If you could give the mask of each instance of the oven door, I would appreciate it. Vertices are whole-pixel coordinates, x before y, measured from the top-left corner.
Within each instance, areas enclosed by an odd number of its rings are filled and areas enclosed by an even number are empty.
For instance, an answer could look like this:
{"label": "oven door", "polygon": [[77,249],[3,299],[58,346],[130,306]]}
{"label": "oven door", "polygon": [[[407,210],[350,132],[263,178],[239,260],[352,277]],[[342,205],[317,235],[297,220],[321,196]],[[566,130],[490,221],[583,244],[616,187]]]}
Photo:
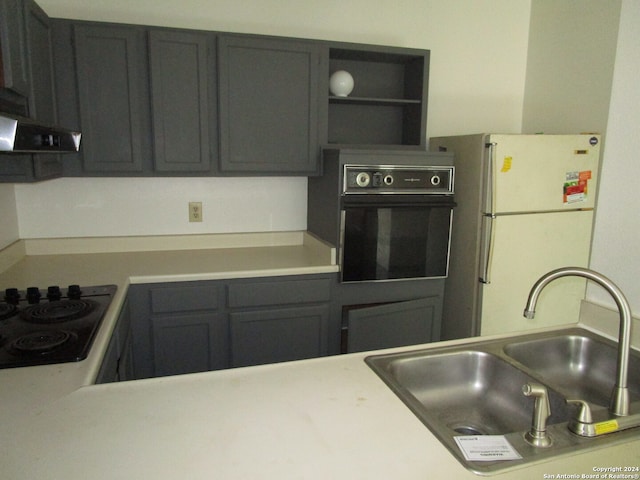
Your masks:
{"label": "oven door", "polygon": [[447,276],[448,270],[450,239],[454,202],[452,196],[412,195],[382,195],[355,195],[351,197],[344,197],[341,215],[341,235],[340,254],[341,276],[343,282],[376,281],[417,278],[442,278]]}

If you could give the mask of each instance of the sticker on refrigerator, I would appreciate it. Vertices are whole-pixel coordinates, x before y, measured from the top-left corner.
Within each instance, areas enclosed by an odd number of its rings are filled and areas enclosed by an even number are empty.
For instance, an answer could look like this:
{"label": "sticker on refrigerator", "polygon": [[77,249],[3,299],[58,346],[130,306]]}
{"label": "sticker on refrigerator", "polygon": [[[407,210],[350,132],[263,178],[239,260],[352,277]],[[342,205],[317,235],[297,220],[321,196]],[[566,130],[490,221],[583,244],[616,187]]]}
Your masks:
{"label": "sticker on refrigerator", "polygon": [[590,171],[580,171],[568,172],[566,173],[565,182],[563,188],[563,202],[566,204],[571,204],[586,201],[588,190],[588,180],[592,178],[592,172]]}
{"label": "sticker on refrigerator", "polygon": [[502,169],[501,167],[501,172],[507,172],[511,170],[512,162],[512,157],[510,156],[505,156],[503,162]]}

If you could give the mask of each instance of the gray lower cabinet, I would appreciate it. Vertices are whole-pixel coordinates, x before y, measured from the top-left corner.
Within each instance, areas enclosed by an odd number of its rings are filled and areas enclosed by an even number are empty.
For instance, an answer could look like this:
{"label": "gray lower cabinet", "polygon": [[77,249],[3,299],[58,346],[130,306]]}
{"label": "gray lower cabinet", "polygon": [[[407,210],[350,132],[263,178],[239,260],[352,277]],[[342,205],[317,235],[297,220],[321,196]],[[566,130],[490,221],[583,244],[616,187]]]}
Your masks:
{"label": "gray lower cabinet", "polygon": [[339,343],[337,350],[330,353],[348,353],[440,341],[442,306],[444,295],[444,279],[412,279],[386,282],[363,282],[339,283],[334,290],[332,322],[339,322],[339,334],[332,330],[332,334],[339,335],[339,339],[331,341],[333,348]]}
{"label": "gray lower cabinet", "polygon": [[[444,281],[438,280],[383,282],[362,282],[354,284],[337,283],[337,274],[303,275],[130,285],[128,293],[132,337],[130,350],[121,346],[119,352],[132,350],[132,359],[119,361],[131,365],[125,378],[147,378],[303,359],[352,352],[439,341]],[[102,366],[108,372],[113,372],[113,367]]]}
{"label": "gray lower cabinet", "polygon": [[319,138],[321,50],[318,44],[282,39],[269,39],[246,36],[220,35],[218,41],[219,76],[220,174],[281,174],[313,175],[319,172]]}
{"label": "gray lower cabinet", "polygon": [[132,345],[131,318],[129,306],[129,300],[126,300],[120,312],[119,316],[100,369],[96,379],[96,384],[130,380],[134,379],[134,371]]}
{"label": "gray lower cabinet", "polygon": [[305,275],[300,276],[132,285],[129,290],[131,305],[135,378],[145,378],[204,371],[321,356],[328,353],[330,301],[333,275]]}
{"label": "gray lower cabinet", "polygon": [[235,281],[228,285],[228,299],[230,310],[231,367],[271,363],[323,356],[328,354],[330,307],[332,276],[307,276],[287,279],[264,279],[256,281]]}
{"label": "gray lower cabinet", "polygon": [[272,363],[324,356],[327,354],[327,330],[329,319],[329,307],[325,305],[315,306],[230,313],[231,333],[231,367],[236,367]]}
{"label": "gray lower cabinet", "polygon": [[224,306],[224,283],[216,281],[202,281],[200,282],[182,282],[142,285],[132,285],[129,290],[129,298],[132,303],[134,362],[136,379],[220,369],[228,367],[228,324]]}
{"label": "gray lower cabinet", "polygon": [[216,313],[203,313],[201,314],[191,314],[156,316],[151,317],[151,328],[154,376],[163,376],[207,371],[227,368],[228,364],[227,328],[225,315]]}
{"label": "gray lower cabinet", "polygon": [[440,336],[441,297],[434,296],[413,300],[350,309],[345,311],[346,343],[346,352],[355,352],[402,346],[421,343],[426,343],[438,340]]}

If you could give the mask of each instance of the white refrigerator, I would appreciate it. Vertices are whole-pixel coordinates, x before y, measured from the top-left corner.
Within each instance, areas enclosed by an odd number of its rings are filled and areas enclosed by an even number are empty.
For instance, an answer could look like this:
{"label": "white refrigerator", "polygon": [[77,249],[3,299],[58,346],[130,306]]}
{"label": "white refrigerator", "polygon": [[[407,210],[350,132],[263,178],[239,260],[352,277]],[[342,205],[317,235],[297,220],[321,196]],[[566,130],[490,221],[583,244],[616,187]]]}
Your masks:
{"label": "white refrigerator", "polygon": [[599,168],[600,136],[592,134],[562,135],[479,134],[460,136],[430,138],[430,150],[454,152],[455,158],[455,197],[457,205],[454,212],[448,277],[446,281],[443,311],[442,340],[528,330],[578,321],[580,304],[585,295],[586,279],[567,277],[554,281],[544,289],[539,299],[534,319],[524,319],[523,312],[530,288],[539,277],[550,270],[565,266],[588,267]]}

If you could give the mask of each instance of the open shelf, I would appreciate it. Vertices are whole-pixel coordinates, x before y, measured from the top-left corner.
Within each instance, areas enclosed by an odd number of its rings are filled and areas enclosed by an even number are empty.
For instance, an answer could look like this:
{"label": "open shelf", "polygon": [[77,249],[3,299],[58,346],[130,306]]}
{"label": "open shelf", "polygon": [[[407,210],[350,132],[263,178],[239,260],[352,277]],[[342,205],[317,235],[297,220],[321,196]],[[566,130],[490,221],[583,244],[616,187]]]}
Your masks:
{"label": "open shelf", "polygon": [[426,121],[428,82],[429,52],[425,50],[405,49],[382,47],[378,49],[346,47],[329,49],[329,75],[338,70],[347,70],[354,77],[354,89],[348,97],[328,96],[328,140],[330,144],[404,146],[426,146]]}

